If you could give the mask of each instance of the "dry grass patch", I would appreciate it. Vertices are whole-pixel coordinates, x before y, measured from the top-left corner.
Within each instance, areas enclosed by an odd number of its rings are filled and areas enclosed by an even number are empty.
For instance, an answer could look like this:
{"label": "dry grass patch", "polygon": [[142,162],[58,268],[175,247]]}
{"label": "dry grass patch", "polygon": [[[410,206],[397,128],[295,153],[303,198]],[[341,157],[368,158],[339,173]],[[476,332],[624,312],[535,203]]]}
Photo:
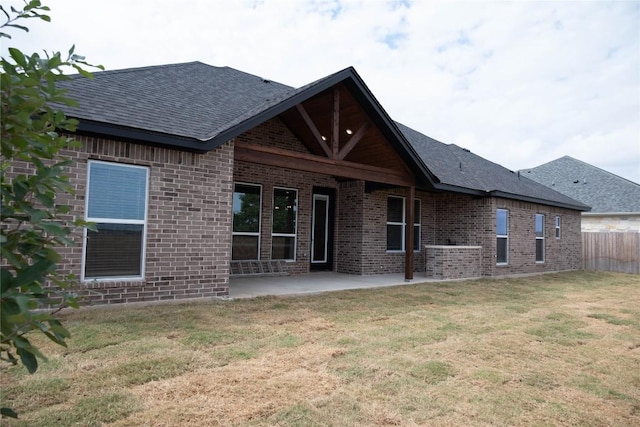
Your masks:
{"label": "dry grass patch", "polygon": [[393,288],[350,291],[301,297],[271,297],[249,300],[84,310],[68,314],[65,321],[73,336],[67,351],[41,342],[50,358],[34,376],[15,368],[2,368],[2,403],[11,405],[22,414],[22,420],[3,423],[9,426],[200,426],[223,425],[250,426],[389,426],[586,425],[591,426],[640,425],[640,277],[631,275],[579,272],[517,279],[420,284]]}
{"label": "dry grass patch", "polygon": [[221,368],[196,370],[184,375],[163,381],[155,381],[132,389],[131,393],[143,403],[144,410],[113,425],[152,425],[156,426],[175,425],[228,425],[255,419],[267,418],[277,412],[297,403],[320,398],[329,395],[338,388],[341,382],[337,377],[327,372],[326,365],[340,351],[313,344],[306,344],[299,347],[268,351],[257,358],[230,364]]}

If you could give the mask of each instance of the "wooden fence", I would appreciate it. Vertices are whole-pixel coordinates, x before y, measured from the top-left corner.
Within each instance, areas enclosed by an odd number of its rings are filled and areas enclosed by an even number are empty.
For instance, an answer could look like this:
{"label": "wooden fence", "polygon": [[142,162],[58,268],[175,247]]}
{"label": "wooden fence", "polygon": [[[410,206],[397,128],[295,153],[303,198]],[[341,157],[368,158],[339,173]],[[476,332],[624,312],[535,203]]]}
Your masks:
{"label": "wooden fence", "polygon": [[632,273],[640,274],[640,233],[634,232],[582,232],[582,240],[583,268],[589,270],[611,271],[615,272]]}

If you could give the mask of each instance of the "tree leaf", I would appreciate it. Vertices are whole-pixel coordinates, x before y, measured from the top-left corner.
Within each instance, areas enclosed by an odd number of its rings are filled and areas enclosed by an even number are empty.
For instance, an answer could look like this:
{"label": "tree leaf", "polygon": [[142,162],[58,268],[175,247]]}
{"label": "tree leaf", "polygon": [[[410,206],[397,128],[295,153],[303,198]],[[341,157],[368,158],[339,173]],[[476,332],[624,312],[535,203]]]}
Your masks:
{"label": "tree leaf", "polygon": [[17,353],[20,357],[22,364],[27,368],[28,372],[32,374],[36,372],[38,368],[38,362],[36,356],[31,352],[23,348],[17,348]]}
{"label": "tree leaf", "polygon": [[30,284],[36,282],[44,282],[43,278],[46,273],[55,264],[47,259],[43,259],[24,269],[18,272],[14,280],[13,285],[15,287],[22,287]]}

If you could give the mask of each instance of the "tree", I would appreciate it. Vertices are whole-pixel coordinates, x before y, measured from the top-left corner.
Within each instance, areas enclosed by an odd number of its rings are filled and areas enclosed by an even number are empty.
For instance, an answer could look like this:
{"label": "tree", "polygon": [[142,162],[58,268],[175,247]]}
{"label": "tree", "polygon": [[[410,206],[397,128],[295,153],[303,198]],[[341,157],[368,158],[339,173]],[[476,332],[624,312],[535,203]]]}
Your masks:
{"label": "tree", "polygon": [[[0,274],[0,360],[14,364],[22,363],[31,374],[38,369],[38,360],[46,357],[26,338],[30,332],[40,332],[59,345],[65,346],[70,333],[55,316],[63,307],[78,307],[77,280],[73,275],[62,275],[55,270],[60,258],[58,250],[61,246],[74,244],[70,236],[77,227],[94,227],[79,219],[73,219],[66,205],[57,203],[61,194],[74,192],[64,171],[69,162],[60,155],[60,150],[74,145],[73,139],[65,135],[76,130],[77,121],[66,117],[59,107],[76,104],[55,84],[69,78],[64,72],[72,69],[87,77],[93,77],[84,67],[94,67],[75,54],[73,46],[64,60],[61,53],[24,55],[18,48],[8,48],[9,58],[0,58],[1,111],[0,142],[1,216],[0,239],[2,259]],[[46,14],[50,9],[38,0],[26,1],[22,10],[0,8],[6,19],[0,28],[0,38],[12,38],[6,31],[13,29],[28,31],[27,27],[17,23],[29,19],[39,19],[49,22],[51,18]],[[17,165],[26,167],[31,173],[17,174],[13,168]],[[2,407],[1,415],[16,417],[15,411]]]}

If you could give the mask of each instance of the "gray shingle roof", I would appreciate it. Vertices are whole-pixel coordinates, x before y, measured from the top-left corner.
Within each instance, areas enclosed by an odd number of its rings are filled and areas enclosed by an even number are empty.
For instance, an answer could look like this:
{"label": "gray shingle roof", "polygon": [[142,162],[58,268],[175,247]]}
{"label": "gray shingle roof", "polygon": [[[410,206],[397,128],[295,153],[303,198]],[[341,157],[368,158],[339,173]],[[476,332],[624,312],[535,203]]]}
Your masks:
{"label": "gray shingle roof", "polygon": [[640,212],[640,185],[587,163],[568,156],[565,156],[530,169],[522,169],[521,174],[583,203],[591,206],[594,213],[617,212]]}
{"label": "gray shingle roof", "polygon": [[79,102],[79,107],[65,109],[67,115],[88,120],[207,141],[239,117],[263,104],[294,90],[293,88],[227,67],[215,67],[199,62],[185,63],[101,72],[94,73],[92,81],[76,75],[71,81],[61,83],[61,87],[68,89],[70,96]]}
{"label": "gray shingle roof", "polygon": [[453,187],[487,193],[492,193],[500,196],[535,201],[549,201],[561,205],[574,206],[584,210],[588,208],[569,197],[529,179],[523,175],[503,167],[454,144],[445,144],[401,124],[397,123],[400,129],[433,174],[437,176],[442,184]]}
{"label": "gray shingle roof", "polygon": [[493,195],[584,210],[588,208],[566,196],[517,174],[457,146],[443,144],[405,126],[392,121],[354,70],[350,67],[297,89],[227,67],[215,67],[199,62],[183,63],[94,73],[94,79],[75,76],[60,85],[68,90],[68,95],[80,102],[78,107],[62,107],[67,115],[80,119],[80,130],[99,133],[108,131],[110,135],[166,144],[198,150],[212,149],[219,140],[223,142],[276,115],[331,85],[348,79],[369,112],[382,124],[383,132],[416,166],[422,182],[428,182],[436,189],[483,195]]}

